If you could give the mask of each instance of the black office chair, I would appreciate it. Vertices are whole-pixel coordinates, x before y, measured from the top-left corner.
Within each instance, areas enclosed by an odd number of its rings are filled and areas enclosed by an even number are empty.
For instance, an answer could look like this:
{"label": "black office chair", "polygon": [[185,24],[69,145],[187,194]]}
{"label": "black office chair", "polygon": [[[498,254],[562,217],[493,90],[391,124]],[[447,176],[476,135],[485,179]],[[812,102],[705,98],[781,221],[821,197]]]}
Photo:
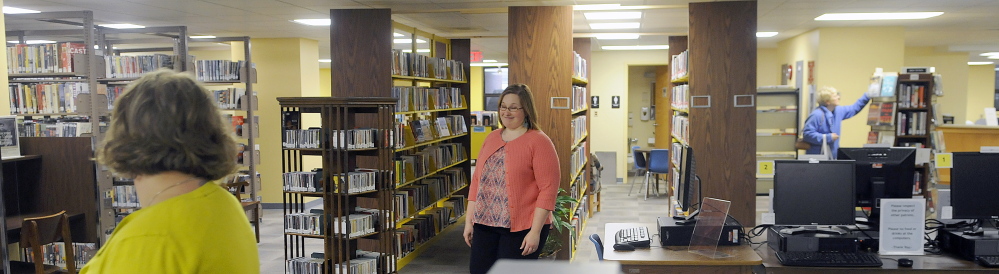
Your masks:
{"label": "black office chair", "polygon": [[604,248],[601,240],[598,234],[591,234],[589,238],[593,243],[595,247],[597,252],[598,258],[601,261],[603,261],[603,250]]}

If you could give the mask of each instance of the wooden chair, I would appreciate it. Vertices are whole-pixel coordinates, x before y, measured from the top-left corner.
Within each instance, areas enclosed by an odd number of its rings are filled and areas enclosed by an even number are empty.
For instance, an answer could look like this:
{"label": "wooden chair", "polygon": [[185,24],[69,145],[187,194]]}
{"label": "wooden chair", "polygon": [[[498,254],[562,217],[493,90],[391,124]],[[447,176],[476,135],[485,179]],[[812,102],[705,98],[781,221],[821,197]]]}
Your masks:
{"label": "wooden chair", "polygon": [[253,213],[248,216],[250,218],[250,222],[254,227],[256,238],[256,240],[259,244],[260,240],[260,225],[259,221],[261,216],[260,213],[260,201],[243,202],[240,194],[242,189],[250,187],[248,182],[245,181],[241,182],[229,182],[222,185],[239,200],[245,212],[246,211],[250,211]]}
{"label": "wooden chair", "polygon": [[44,264],[43,247],[44,245],[56,242],[61,239],[64,243],[66,267],[69,273],[77,273],[73,244],[69,227],[68,217],[65,211],[63,211],[52,215],[32,218],[25,218],[22,223],[20,245],[21,248],[31,248],[31,256],[33,263],[17,261],[10,261],[12,273],[34,273],[38,274],[49,273],[63,273],[62,269],[58,266]]}

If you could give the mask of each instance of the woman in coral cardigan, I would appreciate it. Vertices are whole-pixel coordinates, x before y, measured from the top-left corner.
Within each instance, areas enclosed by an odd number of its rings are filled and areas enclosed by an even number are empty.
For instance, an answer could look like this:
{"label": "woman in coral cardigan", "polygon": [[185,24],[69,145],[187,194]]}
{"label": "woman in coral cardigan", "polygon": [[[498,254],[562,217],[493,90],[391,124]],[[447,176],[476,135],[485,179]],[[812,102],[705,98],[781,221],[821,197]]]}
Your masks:
{"label": "woman in coral cardigan", "polygon": [[500,117],[499,122],[504,128],[493,132],[486,138],[477,161],[478,165],[470,186],[464,235],[465,241],[471,248],[470,272],[474,274],[487,272],[498,259],[537,259],[548,235],[560,180],[559,161],[553,144],[549,137],[537,128],[538,119],[532,93],[525,84],[518,84],[507,87],[500,96],[499,111]]}

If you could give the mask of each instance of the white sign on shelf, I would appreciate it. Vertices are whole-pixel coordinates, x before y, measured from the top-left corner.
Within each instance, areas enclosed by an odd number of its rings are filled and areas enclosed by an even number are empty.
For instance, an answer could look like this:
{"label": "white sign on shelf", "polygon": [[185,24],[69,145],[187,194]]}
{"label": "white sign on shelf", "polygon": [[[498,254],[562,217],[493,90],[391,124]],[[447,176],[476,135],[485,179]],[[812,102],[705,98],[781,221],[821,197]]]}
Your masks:
{"label": "white sign on shelf", "polygon": [[925,205],[925,199],[881,199],[881,205],[879,254],[884,255],[923,255],[924,251],[923,247],[924,235]]}

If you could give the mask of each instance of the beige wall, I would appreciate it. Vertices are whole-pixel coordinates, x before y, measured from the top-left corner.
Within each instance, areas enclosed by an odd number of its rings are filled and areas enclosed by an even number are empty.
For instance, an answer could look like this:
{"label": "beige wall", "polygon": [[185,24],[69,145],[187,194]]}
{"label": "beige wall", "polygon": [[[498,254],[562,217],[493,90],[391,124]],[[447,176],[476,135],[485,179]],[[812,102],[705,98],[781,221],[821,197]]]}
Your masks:
{"label": "beige wall", "polygon": [[[641,111],[643,107],[648,108],[651,106],[651,99],[652,85],[655,81],[656,66],[629,66],[628,71],[628,118],[628,138],[635,138],[638,142],[632,143],[628,146],[639,146],[642,148],[653,148],[655,143],[648,143],[648,138],[654,138],[655,120],[650,119],[646,121],[641,121]],[[646,77],[647,72],[652,77]]]}
{"label": "beige wall", "polygon": [[[905,50],[904,27],[872,27],[868,28],[819,28],[819,40],[815,72],[815,82],[817,87],[830,86],[837,88],[842,97],[841,101],[842,105],[852,104],[866,92],[875,68],[880,67],[887,71],[899,71],[904,64]],[[866,123],[867,107],[854,118],[843,120],[840,147],[859,147],[865,144],[870,127]]]}
{"label": "beige wall", "polygon": [[[627,156],[629,152],[627,140],[627,111],[629,107],[629,101],[627,92],[628,84],[628,65],[667,65],[669,61],[668,50],[650,50],[648,51],[594,51],[591,56],[590,89],[591,96],[600,96],[600,107],[593,110],[590,118],[591,124],[590,146],[592,152],[613,151],[617,153],[617,175],[623,179],[627,170]],[[611,109],[611,96],[621,96],[621,109]]]}
{"label": "beige wall", "polygon": [[327,96],[325,97],[331,96],[331,68],[321,68],[318,75],[319,83],[319,88],[320,96]]}
{"label": "beige wall", "polygon": [[484,84],[483,67],[471,67],[469,76],[470,94],[469,103],[470,111],[479,111],[483,110],[483,103]]}
{"label": "beige wall", "polygon": [[[798,61],[804,61],[806,65],[807,62],[816,59],[817,51],[819,40],[819,34],[817,30],[813,30],[785,40],[778,42],[777,54],[778,66],[783,65],[794,65]],[[808,89],[804,87],[798,87],[800,91],[801,106],[808,106],[806,100],[809,100]],[[803,126],[805,118],[811,109],[802,109],[798,114],[802,116],[799,120]],[[796,78],[800,76],[796,71],[787,82],[787,85],[796,86]],[[777,84],[780,84],[780,79],[781,75],[778,71],[778,77]]]}
{"label": "beige wall", "polygon": [[780,85],[780,65],[782,64],[779,57],[777,48],[758,48],[757,53],[757,86],[761,86]]}
{"label": "beige wall", "polygon": [[969,66],[968,85],[967,116],[976,120],[978,115],[983,113],[984,108],[989,107],[994,107],[994,103],[996,76],[995,65],[979,65]]}
{"label": "beige wall", "polygon": [[[2,96],[0,96],[0,115],[10,115],[11,111],[10,106],[10,102],[9,93],[6,88],[3,93],[6,93]],[[0,77],[0,84],[5,87],[9,85],[8,78],[8,67],[6,62],[0,62],[0,71],[3,75],[3,77]],[[0,28],[5,29],[5,20],[4,16],[0,13]],[[5,51],[0,52],[0,60],[7,60],[6,50]],[[2,6],[4,0],[0,0],[0,6]]]}
{"label": "beige wall", "polygon": [[905,66],[927,66],[936,68],[936,73],[942,76],[944,96],[935,98],[939,106],[938,111],[942,114],[954,115],[956,124],[962,124],[967,120],[976,121],[982,112],[981,108],[974,110],[968,108],[969,97],[968,90],[968,79],[969,67],[967,63],[969,58],[967,53],[959,52],[939,52],[929,47],[911,47],[905,49]]}

